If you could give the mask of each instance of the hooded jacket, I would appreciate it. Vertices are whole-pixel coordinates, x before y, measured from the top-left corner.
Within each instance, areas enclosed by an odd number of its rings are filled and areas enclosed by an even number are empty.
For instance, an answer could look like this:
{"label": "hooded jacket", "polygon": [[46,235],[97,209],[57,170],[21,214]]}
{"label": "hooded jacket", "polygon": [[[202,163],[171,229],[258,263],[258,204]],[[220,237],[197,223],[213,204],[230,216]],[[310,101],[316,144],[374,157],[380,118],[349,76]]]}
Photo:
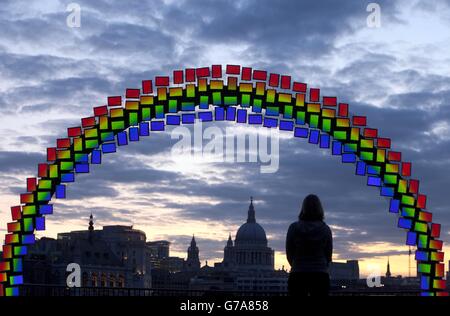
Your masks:
{"label": "hooded jacket", "polygon": [[332,257],[332,235],[331,230],[327,224],[322,221],[306,221],[300,220],[293,223],[289,227],[286,239],[286,252],[288,261],[291,266],[291,272],[323,272],[328,273],[328,267]]}

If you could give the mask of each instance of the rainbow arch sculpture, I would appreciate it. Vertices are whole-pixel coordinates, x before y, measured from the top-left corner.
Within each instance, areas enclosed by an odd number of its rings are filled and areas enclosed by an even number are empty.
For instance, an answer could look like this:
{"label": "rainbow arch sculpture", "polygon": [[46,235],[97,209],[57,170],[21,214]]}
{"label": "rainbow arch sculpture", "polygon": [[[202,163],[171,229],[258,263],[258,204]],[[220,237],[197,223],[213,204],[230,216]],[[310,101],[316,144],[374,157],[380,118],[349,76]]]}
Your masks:
{"label": "rainbow arch sculpture", "polygon": [[290,76],[276,74],[237,65],[213,65],[209,67],[173,71],[173,76],[158,76],[151,80],[143,80],[141,89],[126,89],[125,96],[109,96],[106,105],[94,107],[92,116],[81,119],[81,126],[67,128],[67,138],[57,139],[55,147],[47,148],[47,162],[39,164],[37,177],[26,179],[26,193],[20,194],[20,205],[11,207],[12,221],[8,223],[3,248],[3,257],[0,261],[0,296],[20,296],[20,285],[24,283],[23,274],[23,258],[27,252],[27,247],[35,242],[35,231],[45,230],[45,217],[53,213],[52,197],[65,198],[67,184],[75,181],[77,173],[89,173],[90,164],[100,164],[103,156],[113,153],[120,147],[139,140],[154,132],[163,131],[167,125],[194,124],[197,119],[205,122],[224,121],[275,128],[292,134],[322,148],[331,150],[332,155],[341,156],[342,162],[355,164],[355,175],[367,177],[367,185],[376,187],[380,195],[389,198],[389,212],[398,217],[398,227],[406,230],[406,244],[417,247],[415,254],[422,296],[445,296],[449,294],[445,290],[443,241],[439,239],[441,226],[432,222],[432,213],[426,210],[426,196],[419,192],[419,181],[411,178],[411,163],[403,161],[401,152],[391,151],[391,140],[380,136],[377,129],[368,127],[366,116],[349,115],[349,104],[338,102],[336,97],[320,96],[320,89],[307,87],[305,83],[293,81]]}

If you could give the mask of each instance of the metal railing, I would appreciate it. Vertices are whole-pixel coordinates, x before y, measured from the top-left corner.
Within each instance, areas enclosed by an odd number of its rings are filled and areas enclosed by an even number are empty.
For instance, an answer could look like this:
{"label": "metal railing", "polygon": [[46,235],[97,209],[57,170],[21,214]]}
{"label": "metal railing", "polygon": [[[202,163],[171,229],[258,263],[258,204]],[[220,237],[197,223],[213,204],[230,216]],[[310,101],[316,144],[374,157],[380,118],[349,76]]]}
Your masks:
{"label": "metal railing", "polygon": [[[20,286],[20,293],[24,296],[150,296],[177,297],[184,296],[195,297],[216,296],[237,297],[252,296],[256,297],[283,296],[288,296],[287,292],[271,291],[226,290],[204,290],[182,289],[165,289],[137,288],[83,287],[75,287],[71,288],[59,285],[37,284],[25,284]],[[360,289],[330,290],[330,296],[417,296],[421,293],[416,290],[404,289],[397,289],[393,290],[379,289]]]}

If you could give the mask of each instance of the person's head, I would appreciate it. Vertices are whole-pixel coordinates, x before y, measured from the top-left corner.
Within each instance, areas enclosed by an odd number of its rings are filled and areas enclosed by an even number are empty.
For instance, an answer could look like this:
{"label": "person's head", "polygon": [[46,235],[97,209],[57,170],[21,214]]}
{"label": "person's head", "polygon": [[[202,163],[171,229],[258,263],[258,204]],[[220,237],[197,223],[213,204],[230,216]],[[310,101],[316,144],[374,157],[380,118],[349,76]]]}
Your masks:
{"label": "person's head", "polygon": [[299,219],[305,221],[323,221],[324,219],[324,213],[321,202],[318,196],[314,195],[315,194],[311,194],[307,196],[306,196],[303,202],[301,211],[299,215]]}

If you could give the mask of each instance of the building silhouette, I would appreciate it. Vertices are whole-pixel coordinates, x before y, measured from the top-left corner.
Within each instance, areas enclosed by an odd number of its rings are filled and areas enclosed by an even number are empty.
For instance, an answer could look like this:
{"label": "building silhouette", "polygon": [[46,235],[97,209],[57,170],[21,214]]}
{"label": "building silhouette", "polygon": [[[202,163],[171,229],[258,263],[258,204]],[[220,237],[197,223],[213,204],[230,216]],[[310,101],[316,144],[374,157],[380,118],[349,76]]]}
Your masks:
{"label": "building silhouette", "polygon": [[140,288],[151,287],[151,269],[150,262],[146,260],[148,252],[145,233],[130,226],[115,225],[111,226],[104,226],[102,230],[95,230],[92,214],[89,220],[89,225],[87,230],[59,233],[56,239],[44,237],[36,241],[34,245],[30,246],[28,253],[24,260],[25,272],[24,278],[26,283],[65,285],[67,274],[66,268],[69,263],[79,263],[82,273],[82,285],[96,287],[131,287]]}
{"label": "building silhouette", "polygon": [[[206,264],[201,266],[201,253],[194,234],[186,253],[186,259],[170,255],[170,242],[165,240],[147,241],[145,233],[130,226],[117,225],[105,226],[100,229],[95,229],[93,215],[90,216],[87,230],[74,231],[59,233],[56,239],[43,237],[31,246],[24,261],[25,283],[66,285],[66,268],[69,263],[79,263],[82,271],[82,285],[89,287],[108,287],[201,290],[259,291],[264,292],[287,292],[288,270],[275,268],[274,250],[270,247],[265,230],[257,221],[256,211],[253,198],[250,199],[245,221],[236,232],[234,241],[230,232],[223,249],[223,260],[212,265]],[[338,288],[355,284],[359,278],[359,266],[357,260],[349,260],[345,262],[332,262],[329,269],[332,286]]]}

